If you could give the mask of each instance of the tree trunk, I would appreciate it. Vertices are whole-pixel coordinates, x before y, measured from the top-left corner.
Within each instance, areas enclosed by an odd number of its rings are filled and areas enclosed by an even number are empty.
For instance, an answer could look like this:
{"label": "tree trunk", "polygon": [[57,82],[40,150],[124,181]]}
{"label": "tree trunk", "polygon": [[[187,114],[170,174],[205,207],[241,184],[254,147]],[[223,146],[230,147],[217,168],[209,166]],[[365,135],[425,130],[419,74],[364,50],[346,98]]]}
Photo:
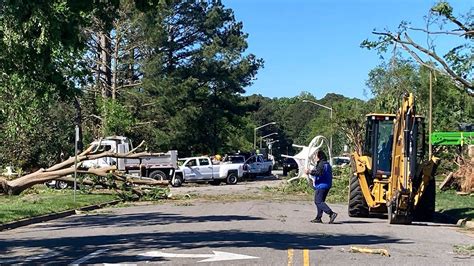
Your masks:
{"label": "tree trunk", "polygon": [[114,52],[113,61],[114,63],[112,77],[112,85],[111,98],[115,100],[117,96],[118,80],[118,68],[119,60],[120,38],[117,36],[115,39]]}
{"label": "tree trunk", "polygon": [[103,76],[103,83],[101,80],[97,81],[102,83],[102,99],[106,99],[111,97],[112,73],[111,68],[111,50],[110,33],[100,32],[99,35],[100,42],[101,68],[101,72]]}
{"label": "tree trunk", "polygon": [[[116,153],[108,151],[98,153],[94,153],[95,146],[90,146],[77,157],[78,163],[78,173],[89,174],[106,177],[109,176],[120,182],[132,183],[138,185],[168,185],[168,181],[162,181],[142,179],[129,176],[117,170],[116,166],[111,166],[99,168],[87,168],[81,167],[81,162],[88,160],[93,160],[104,157],[127,158],[139,158],[145,156],[152,156],[157,154],[145,152],[135,153],[136,149],[143,145],[143,142],[133,150],[127,153]],[[74,173],[75,156],[70,158],[47,169],[39,169],[38,171],[20,177],[13,180],[0,179],[0,193],[11,195],[17,195],[33,185],[40,184],[66,176]]]}

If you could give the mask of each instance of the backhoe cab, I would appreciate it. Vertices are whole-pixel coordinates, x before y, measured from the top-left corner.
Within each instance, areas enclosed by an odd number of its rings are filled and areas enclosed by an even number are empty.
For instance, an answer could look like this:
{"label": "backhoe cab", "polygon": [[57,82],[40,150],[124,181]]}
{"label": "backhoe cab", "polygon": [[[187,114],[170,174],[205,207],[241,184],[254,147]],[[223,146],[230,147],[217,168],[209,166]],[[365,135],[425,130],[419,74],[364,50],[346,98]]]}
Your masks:
{"label": "backhoe cab", "polygon": [[414,96],[410,94],[403,97],[402,105],[396,114],[367,114],[365,141],[362,154],[352,153],[352,164],[355,175],[350,179],[349,204],[349,217],[367,217],[371,212],[378,213],[387,213],[389,223],[411,223],[412,219],[423,220],[430,220],[434,212],[435,196],[434,169],[437,164],[437,158],[431,158],[426,162],[422,162],[425,155],[424,118],[415,114]]}

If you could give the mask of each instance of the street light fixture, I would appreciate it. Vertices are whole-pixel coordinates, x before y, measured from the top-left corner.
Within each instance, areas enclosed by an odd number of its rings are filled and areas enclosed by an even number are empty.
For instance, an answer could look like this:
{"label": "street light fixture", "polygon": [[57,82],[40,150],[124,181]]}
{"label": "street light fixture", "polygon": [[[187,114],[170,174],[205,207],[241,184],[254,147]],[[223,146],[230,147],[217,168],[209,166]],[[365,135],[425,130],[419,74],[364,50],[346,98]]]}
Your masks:
{"label": "street light fixture", "polygon": [[267,141],[267,146],[269,149],[269,154],[272,155],[272,148],[271,148],[274,142],[275,143],[280,141],[278,140],[275,140],[271,141]]}
{"label": "street light fixture", "polygon": [[278,135],[278,132],[275,132],[271,133],[267,135],[261,137],[260,140],[260,148],[262,148],[262,143],[263,139],[265,139],[267,137],[274,135]]}
{"label": "street light fixture", "polygon": [[333,114],[333,108],[318,103],[310,100],[303,100],[303,102],[308,103],[310,103],[326,109],[330,110],[331,129],[330,142],[330,146],[331,158],[333,155],[333,142],[332,138],[333,132],[332,134],[333,126],[333,120],[332,122]]}
{"label": "street light fixture", "polygon": [[273,141],[268,141],[267,144],[271,144],[281,141],[279,140],[271,140]]}
{"label": "street light fixture", "polygon": [[257,130],[266,126],[270,125],[274,125],[277,123],[275,122],[272,122],[265,124],[258,127],[255,127],[254,130],[254,142],[253,145],[254,143],[253,147],[255,151],[256,148],[256,134]]}

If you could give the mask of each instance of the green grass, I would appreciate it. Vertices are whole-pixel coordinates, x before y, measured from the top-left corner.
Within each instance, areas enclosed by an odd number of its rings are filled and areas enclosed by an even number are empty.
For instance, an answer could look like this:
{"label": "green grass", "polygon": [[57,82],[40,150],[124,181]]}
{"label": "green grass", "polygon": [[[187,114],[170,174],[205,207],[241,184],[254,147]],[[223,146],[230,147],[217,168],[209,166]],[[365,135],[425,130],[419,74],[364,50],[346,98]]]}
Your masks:
{"label": "green grass", "polygon": [[453,247],[453,251],[455,254],[467,256],[474,256],[474,245],[470,244],[466,244],[468,245],[454,245]]}
{"label": "green grass", "polygon": [[474,220],[474,196],[465,195],[461,196],[456,194],[455,190],[441,191],[438,190],[436,196],[436,210],[441,213],[448,215],[456,219],[462,219],[466,218],[470,220]]}
{"label": "green grass", "polygon": [[116,195],[101,193],[87,194],[80,191],[76,191],[76,203],[73,199],[73,190],[52,190],[42,186],[30,189],[18,196],[0,196],[0,223],[5,223],[31,217],[73,209],[94,204],[108,202],[116,199]]}

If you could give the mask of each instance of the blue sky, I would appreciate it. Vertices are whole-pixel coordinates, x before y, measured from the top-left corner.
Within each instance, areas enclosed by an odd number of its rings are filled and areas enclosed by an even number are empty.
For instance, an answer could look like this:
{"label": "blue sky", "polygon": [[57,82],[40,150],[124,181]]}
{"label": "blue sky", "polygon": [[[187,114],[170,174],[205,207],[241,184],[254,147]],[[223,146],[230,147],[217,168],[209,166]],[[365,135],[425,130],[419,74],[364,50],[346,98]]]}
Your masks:
{"label": "blue sky", "polygon": [[[375,28],[379,29],[388,28],[394,30],[403,20],[412,22],[412,25],[421,27],[425,25],[423,18],[437,1],[424,0],[260,0],[222,0],[225,5],[233,9],[237,20],[242,21],[244,25],[244,31],[249,34],[248,42],[249,46],[248,52],[253,53],[265,60],[265,67],[258,72],[257,79],[251,87],[247,88],[247,94],[259,94],[269,97],[291,97],[299,95],[303,91],[309,92],[319,99],[330,92],[342,94],[346,96],[367,99],[365,82],[371,69],[380,64],[381,60],[376,52],[360,48],[360,43],[365,39],[375,39],[370,32]],[[468,0],[450,1],[454,9],[454,14],[465,13],[473,6],[474,1]],[[440,43],[446,48],[451,44],[442,39]]]}

